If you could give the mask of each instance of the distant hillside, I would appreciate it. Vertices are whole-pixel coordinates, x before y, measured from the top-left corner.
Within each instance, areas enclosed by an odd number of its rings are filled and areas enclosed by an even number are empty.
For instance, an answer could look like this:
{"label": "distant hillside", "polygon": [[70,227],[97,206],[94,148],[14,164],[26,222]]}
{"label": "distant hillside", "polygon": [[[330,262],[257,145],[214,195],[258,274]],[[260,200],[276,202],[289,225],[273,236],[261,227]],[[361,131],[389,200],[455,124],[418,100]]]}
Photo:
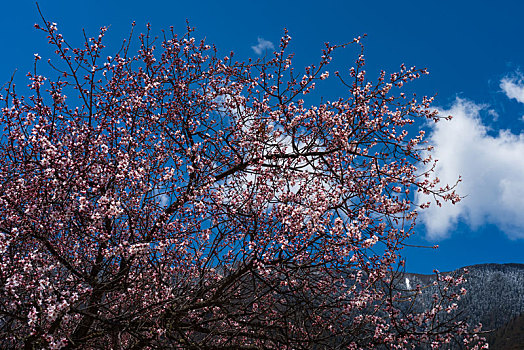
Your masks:
{"label": "distant hillside", "polygon": [[482,322],[485,330],[492,330],[500,327],[510,320],[524,313],[524,264],[483,264],[469,267],[468,282],[464,285],[468,291],[461,305],[465,310],[469,317],[473,320]]}
{"label": "distant hillside", "polygon": [[524,349],[524,314],[521,314],[520,316],[511,320],[491,335],[488,338],[489,345],[491,350],[520,350]]}
{"label": "distant hillside", "polygon": [[[483,264],[468,266],[467,282],[462,285],[467,290],[467,294],[458,301],[459,310],[463,313],[459,316],[474,325],[479,323],[483,323],[483,331],[493,331],[489,337],[490,349],[503,350],[515,349],[524,350],[524,264]],[[428,285],[435,279],[435,275],[423,275],[406,273],[403,282],[406,289],[414,288],[417,284]],[[422,295],[419,302],[421,308],[430,303],[433,292],[432,288],[428,288]],[[462,268],[449,273],[460,273],[465,269]]]}

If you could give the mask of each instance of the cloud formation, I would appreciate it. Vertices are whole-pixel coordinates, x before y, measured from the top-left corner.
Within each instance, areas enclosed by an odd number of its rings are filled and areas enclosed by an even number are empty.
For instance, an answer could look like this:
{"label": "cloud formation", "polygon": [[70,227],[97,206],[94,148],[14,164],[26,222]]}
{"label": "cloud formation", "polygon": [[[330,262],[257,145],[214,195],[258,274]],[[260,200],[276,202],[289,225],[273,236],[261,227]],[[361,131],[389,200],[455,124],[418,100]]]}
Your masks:
{"label": "cloud formation", "polygon": [[[429,143],[435,146],[433,156],[438,160],[435,175],[441,180],[441,184],[454,184],[460,175],[464,180],[457,185],[457,192],[462,196],[466,196],[462,201],[455,205],[444,203],[441,208],[433,204],[427,209],[422,211],[420,218],[426,226],[429,238],[435,240],[444,238],[450,235],[459,220],[465,222],[474,229],[485,224],[494,224],[512,239],[524,239],[524,133],[516,135],[507,130],[501,130],[494,137],[488,134],[488,128],[481,121],[479,112],[486,107],[463,99],[457,99],[450,110],[439,110],[441,115],[452,115],[453,119],[448,122],[443,121],[433,125]],[[501,85],[508,88],[506,94],[511,98],[521,98],[524,104],[524,88],[508,80],[502,80]],[[433,200],[429,196],[417,195],[418,204]]]}
{"label": "cloud formation", "polygon": [[259,55],[263,54],[266,50],[270,50],[274,49],[274,44],[270,41],[264,39],[260,37],[258,39],[258,44],[254,46],[251,46],[251,47],[257,55]]}
{"label": "cloud formation", "polygon": [[519,78],[513,77],[506,77],[501,80],[500,86],[506,95],[510,99],[516,99],[519,103],[524,103],[524,83],[520,75]]}

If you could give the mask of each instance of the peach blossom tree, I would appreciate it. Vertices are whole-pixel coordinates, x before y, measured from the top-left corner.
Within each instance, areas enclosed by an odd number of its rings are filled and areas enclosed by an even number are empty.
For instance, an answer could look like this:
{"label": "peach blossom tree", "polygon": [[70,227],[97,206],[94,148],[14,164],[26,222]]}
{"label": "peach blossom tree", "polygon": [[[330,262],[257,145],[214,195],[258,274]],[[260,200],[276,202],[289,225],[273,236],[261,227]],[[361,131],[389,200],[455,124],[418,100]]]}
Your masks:
{"label": "peach blossom tree", "polygon": [[[454,287],[461,281],[444,275],[432,303],[421,311],[410,307],[421,290],[403,290],[395,277],[405,240],[414,233],[417,208],[412,201],[415,191],[430,193],[443,200],[459,200],[450,187],[441,187],[417,169],[427,149],[422,132],[412,136],[415,120],[440,119],[430,108],[431,97],[418,101],[402,92],[403,85],[427,72],[402,65],[396,74],[380,73],[375,83],[367,80],[362,49],[354,66],[344,73],[328,72],[334,51],[349,45],[360,47],[360,37],[345,45],[326,45],[319,62],[299,72],[293,67],[287,32],[275,52],[264,60],[237,62],[232,53],[222,58],[214,47],[192,37],[192,28],[179,37],[172,28],[155,39],[148,30],[137,39],[129,38],[118,53],[106,57],[103,41],[105,28],[79,48],[70,47],[53,23],[45,21],[41,28],[57,54],[46,77],[40,74],[41,57],[35,54],[35,68],[29,75],[28,93],[21,97],[11,80],[1,94],[0,189],[0,342],[1,348],[50,349],[363,349],[446,348],[459,344],[465,348],[481,348],[476,331],[454,318]],[[317,99],[315,85],[326,79],[339,81],[341,97],[328,101]],[[136,54],[130,54],[135,42],[139,47]]]}

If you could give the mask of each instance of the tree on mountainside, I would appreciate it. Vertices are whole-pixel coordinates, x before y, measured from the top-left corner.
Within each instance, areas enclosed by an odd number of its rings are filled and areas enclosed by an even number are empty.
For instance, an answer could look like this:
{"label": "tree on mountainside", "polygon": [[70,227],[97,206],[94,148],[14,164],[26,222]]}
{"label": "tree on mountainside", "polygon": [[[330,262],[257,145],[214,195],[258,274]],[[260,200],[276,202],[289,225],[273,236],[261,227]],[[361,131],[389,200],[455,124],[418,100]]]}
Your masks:
{"label": "tree on mountainside", "polygon": [[[449,186],[441,187],[416,169],[428,148],[422,141],[424,132],[411,137],[406,129],[417,119],[439,120],[428,97],[420,103],[401,92],[403,84],[427,72],[402,65],[398,73],[380,73],[376,84],[367,80],[362,52],[347,74],[327,72],[334,50],[345,46],[326,45],[319,63],[299,73],[293,68],[287,32],[272,57],[254,62],[234,62],[232,54],[220,59],[215,48],[193,38],[191,29],[178,37],[171,28],[158,43],[147,33],[139,36],[140,47],[136,55],[130,54],[130,39],[114,57],[103,55],[105,27],[81,48],[70,48],[53,23],[44,21],[42,28],[60,59],[51,66],[58,72],[56,80],[39,74],[37,67],[40,57],[35,56],[35,70],[29,74],[31,96],[18,96],[13,80],[2,91],[0,170],[0,348],[233,349],[411,348],[419,345],[442,349],[455,340],[473,349],[483,345],[463,322],[454,322],[452,287],[461,282],[448,276],[441,277],[439,293],[422,313],[407,312],[418,291],[399,291],[394,275],[404,241],[413,233],[417,207],[411,202],[415,191],[431,192],[438,199],[455,201],[459,199]],[[341,98],[310,105],[305,101],[319,80],[338,79],[344,92]],[[358,37],[351,45],[361,45]]]}

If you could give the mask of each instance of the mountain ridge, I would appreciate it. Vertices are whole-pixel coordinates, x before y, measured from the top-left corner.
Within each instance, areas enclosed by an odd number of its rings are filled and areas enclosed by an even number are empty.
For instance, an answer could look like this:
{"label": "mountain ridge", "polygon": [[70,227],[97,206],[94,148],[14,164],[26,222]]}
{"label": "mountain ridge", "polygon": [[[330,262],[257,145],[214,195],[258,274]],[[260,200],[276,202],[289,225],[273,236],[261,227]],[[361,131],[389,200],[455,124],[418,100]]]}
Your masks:
{"label": "mountain ridge", "polygon": [[[467,270],[465,274],[466,281],[459,287],[464,287],[467,293],[457,301],[460,312],[460,318],[473,325],[481,323],[490,343],[490,349],[524,349],[524,264],[518,263],[485,263],[466,266],[452,271],[440,272],[440,274],[463,274]],[[399,282],[407,289],[411,289],[417,284],[429,286],[436,278],[436,274],[421,274],[404,272]],[[432,294],[436,291],[429,287],[420,295],[419,306],[421,308],[430,303]]]}

